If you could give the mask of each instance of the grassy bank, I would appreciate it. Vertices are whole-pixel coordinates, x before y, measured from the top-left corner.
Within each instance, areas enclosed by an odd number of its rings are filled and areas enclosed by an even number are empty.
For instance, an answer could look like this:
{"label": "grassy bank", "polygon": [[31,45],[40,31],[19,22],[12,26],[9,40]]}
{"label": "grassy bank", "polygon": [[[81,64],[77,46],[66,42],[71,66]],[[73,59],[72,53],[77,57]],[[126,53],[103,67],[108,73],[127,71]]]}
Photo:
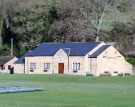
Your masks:
{"label": "grassy bank", "polygon": [[97,78],[91,77],[71,76],[67,76],[51,75],[53,76],[47,75],[49,76],[43,75],[0,75],[0,86],[34,86],[43,88],[43,91],[38,92],[22,93],[4,94],[0,94],[0,107],[134,107],[135,105],[135,100],[134,102],[135,96],[135,77],[101,77]]}

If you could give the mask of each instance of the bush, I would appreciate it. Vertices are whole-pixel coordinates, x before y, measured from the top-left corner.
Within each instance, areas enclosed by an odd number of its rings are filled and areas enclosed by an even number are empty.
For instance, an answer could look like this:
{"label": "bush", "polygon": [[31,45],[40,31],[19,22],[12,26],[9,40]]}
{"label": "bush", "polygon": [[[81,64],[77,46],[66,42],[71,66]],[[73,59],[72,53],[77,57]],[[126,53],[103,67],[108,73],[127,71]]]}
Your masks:
{"label": "bush", "polygon": [[87,73],[86,76],[90,76],[93,77],[94,75],[90,73]]}
{"label": "bush", "polygon": [[111,76],[111,73],[107,72],[104,72],[104,73],[99,76]]}
{"label": "bush", "polygon": [[130,76],[132,74],[128,73],[123,73],[125,74],[122,73],[117,76]]}
{"label": "bush", "polygon": [[132,74],[128,73],[123,74],[126,76],[130,76]]}
{"label": "bush", "polygon": [[133,57],[129,57],[131,58],[127,58],[127,60],[130,64],[135,65],[135,58]]}
{"label": "bush", "polygon": [[123,75],[125,74],[121,73],[117,76],[125,76]]}

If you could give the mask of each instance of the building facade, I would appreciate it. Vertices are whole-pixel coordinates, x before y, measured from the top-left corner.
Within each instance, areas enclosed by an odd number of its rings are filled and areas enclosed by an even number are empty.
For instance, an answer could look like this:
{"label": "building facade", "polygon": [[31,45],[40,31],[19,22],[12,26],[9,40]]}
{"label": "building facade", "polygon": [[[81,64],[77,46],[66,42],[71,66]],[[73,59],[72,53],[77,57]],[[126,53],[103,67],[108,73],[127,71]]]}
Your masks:
{"label": "building facade", "polygon": [[7,74],[12,73],[14,73],[14,63],[19,59],[17,57],[5,56],[0,56],[0,73],[9,73]]}
{"label": "building facade", "polygon": [[[35,74],[59,74],[78,75],[87,75],[87,74],[96,76],[105,75],[110,75],[114,76],[122,74],[132,74],[132,65],[131,65],[125,60],[124,56],[120,54],[118,50],[116,50],[113,46],[109,45],[107,45],[104,43],[98,43],[93,42],[89,43],[45,43],[40,45],[40,46],[29,52],[21,59],[23,59],[22,63],[16,63],[15,71],[16,73]],[[21,70],[19,70],[19,67],[21,67]]]}

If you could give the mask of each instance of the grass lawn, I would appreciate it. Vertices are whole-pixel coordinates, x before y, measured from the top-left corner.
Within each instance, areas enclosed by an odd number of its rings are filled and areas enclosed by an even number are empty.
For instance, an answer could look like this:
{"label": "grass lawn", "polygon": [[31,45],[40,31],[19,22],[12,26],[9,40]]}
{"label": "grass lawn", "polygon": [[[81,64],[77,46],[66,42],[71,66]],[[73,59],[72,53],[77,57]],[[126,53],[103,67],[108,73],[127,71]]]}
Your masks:
{"label": "grass lawn", "polygon": [[135,77],[101,77],[97,78],[91,77],[71,76],[67,76],[53,75],[52,76],[46,75],[0,75],[0,86],[34,86],[43,88],[44,91],[37,92],[17,93],[4,94],[0,94],[0,107],[135,107]]}

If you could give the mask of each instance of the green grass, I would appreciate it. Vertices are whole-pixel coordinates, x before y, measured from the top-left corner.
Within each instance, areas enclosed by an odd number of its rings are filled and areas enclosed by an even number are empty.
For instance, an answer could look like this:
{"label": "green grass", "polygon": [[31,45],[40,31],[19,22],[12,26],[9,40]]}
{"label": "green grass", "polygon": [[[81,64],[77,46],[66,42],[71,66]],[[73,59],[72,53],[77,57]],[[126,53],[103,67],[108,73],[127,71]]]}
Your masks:
{"label": "green grass", "polygon": [[43,88],[43,91],[37,92],[20,93],[0,94],[0,107],[135,107],[135,77],[101,77],[97,78],[91,77],[71,76],[67,76],[51,75],[53,76],[47,75],[0,75],[0,86],[30,86],[34,86]]}

